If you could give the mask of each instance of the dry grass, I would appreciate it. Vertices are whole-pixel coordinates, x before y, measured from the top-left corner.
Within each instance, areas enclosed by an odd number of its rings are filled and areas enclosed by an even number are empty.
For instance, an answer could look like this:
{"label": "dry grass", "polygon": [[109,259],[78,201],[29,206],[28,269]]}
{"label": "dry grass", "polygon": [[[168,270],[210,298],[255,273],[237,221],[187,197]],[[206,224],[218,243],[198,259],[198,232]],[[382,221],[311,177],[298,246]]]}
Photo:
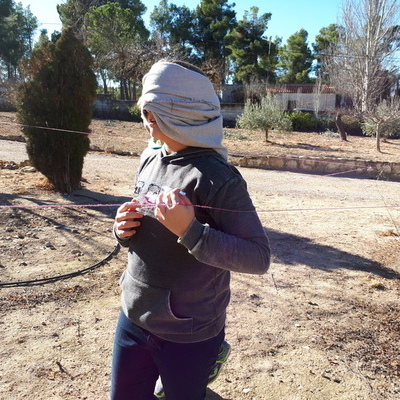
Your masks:
{"label": "dry grass", "polygon": [[[360,137],[354,136],[348,137],[348,141],[342,141],[338,138],[323,134],[298,132],[282,133],[272,131],[269,136],[270,142],[265,142],[263,133],[236,129],[226,129],[224,143],[231,154],[291,156],[359,159],[374,161],[391,162],[400,162],[400,139],[387,140],[381,143],[381,153],[376,150],[375,139],[370,137]],[[140,154],[147,145],[148,135],[141,123],[122,121],[99,120],[93,119],[90,127],[91,131],[91,144],[93,149],[109,152],[117,152],[121,154]],[[16,122],[15,113],[0,112],[0,136],[10,136],[15,137],[21,135],[20,129]],[[1,124],[6,121],[7,125]]]}

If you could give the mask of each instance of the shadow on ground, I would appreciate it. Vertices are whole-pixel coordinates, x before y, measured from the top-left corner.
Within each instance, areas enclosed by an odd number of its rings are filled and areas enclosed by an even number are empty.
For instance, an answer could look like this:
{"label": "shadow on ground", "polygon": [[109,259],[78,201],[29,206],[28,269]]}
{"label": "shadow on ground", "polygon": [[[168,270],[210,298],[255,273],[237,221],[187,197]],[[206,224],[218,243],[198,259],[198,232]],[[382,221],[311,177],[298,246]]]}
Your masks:
{"label": "shadow on ground", "polygon": [[343,268],[351,270],[356,270],[363,271],[391,279],[400,279],[400,274],[390,269],[385,267],[376,261],[329,246],[316,243],[309,238],[278,231],[266,229],[266,232],[269,238],[274,261],[282,264],[291,265],[301,264],[306,265],[312,268],[330,271]]}
{"label": "shadow on ground", "polygon": [[[93,208],[105,215],[113,218],[117,209],[123,202],[130,201],[132,198],[121,196],[115,196],[91,191],[85,189],[81,189],[70,195],[63,195],[55,196],[54,200],[43,200],[39,199],[35,196],[25,195],[20,193],[12,194],[0,194],[0,204],[4,209],[8,209],[12,212],[19,212],[21,217],[24,218],[22,214],[25,213],[25,218],[34,217],[43,217],[39,212],[40,209],[46,208],[69,208],[71,213],[80,209],[80,207],[73,208],[82,204],[82,208]],[[53,220],[46,215],[47,219],[57,225],[57,221]],[[64,198],[65,202],[60,201]]]}
{"label": "shadow on ground", "polygon": [[[388,268],[373,260],[329,246],[316,243],[310,238],[274,230],[266,229],[270,242],[274,261],[280,263],[288,265],[302,264],[314,268],[328,271],[342,268],[363,271],[391,279],[400,279],[400,274]],[[72,218],[75,214],[78,218],[82,212],[82,208],[92,207],[112,220],[119,205],[131,199],[129,197],[108,195],[103,193],[95,192],[86,189],[82,189],[69,196],[64,196],[65,203],[61,204],[59,196],[53,201],[49,200],[43,201],[34,197],[21,194],[0,194],[0,205],[11,207],[7,217],[17,217],[26,224],[34,218],[45,218],[47,222],[56,226],[60,224],[56,216],[43,211],[41,206],[58,207],[71,204],[79,207],[70,207],[68,213]],[[29,204],[30,207],[12,208],[17,203],[21,203],[21,199],[23,204]]]}

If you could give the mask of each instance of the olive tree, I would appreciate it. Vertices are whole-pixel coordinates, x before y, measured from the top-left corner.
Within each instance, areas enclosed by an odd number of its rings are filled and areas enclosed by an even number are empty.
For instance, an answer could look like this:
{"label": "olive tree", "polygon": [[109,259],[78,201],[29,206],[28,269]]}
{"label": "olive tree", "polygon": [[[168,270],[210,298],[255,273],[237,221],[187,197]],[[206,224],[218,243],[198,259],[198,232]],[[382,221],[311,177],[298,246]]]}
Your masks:
{"label": "olive tree", "polygon": [[238,127],[241,128],[253,130],[260,130],[265,132],[265,140],[268,141],[269,130],[273,129],[281,131],[292,131],[292,124],[289,116],[285,112],[283,105],[271,94],[268,94],[261,98],[260,102],[256,102],[252,103],[249,99],[245,104],[243,114],[238,118],[237,123]]}
{"label": "olive tree", "polygon": [[374,110],[374,113],[370,112],[364,121],[362,127],[365,134],[376,137],[376,147],[377,151],[381,152],[380,139],[397,135],[400,129],[400,101],[399,97],[393,97],[395,98],[386,99],[380,102]]}

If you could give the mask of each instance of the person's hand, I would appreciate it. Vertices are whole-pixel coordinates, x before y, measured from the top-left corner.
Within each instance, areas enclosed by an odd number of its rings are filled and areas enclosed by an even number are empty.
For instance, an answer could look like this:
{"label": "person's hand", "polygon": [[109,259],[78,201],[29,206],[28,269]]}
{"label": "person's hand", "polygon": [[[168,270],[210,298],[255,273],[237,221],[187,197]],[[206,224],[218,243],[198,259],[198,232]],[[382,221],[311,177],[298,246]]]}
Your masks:
{"label": "person's hand", "polygon": [[155,210],[155,216],[159,222],[160,222],[173,233],[179,237],[182,237],[195,217],[194,208],[188,197],[179,190],[181,189],[175,189],[166,193],[161,193],[157,198]]}
{"label": "person's hand", "polygon": [[116,229],[115,231],[118,237],[122,239],[132,237],[136,232],[136,228],[140,225],[140,221],[136,220],[143,217],[143,214],[137,211],[137,208],[141,206],[136,200],[132,200],[131,202],[127,202],[123,204],[118,208],[115,219],[116,225]]}

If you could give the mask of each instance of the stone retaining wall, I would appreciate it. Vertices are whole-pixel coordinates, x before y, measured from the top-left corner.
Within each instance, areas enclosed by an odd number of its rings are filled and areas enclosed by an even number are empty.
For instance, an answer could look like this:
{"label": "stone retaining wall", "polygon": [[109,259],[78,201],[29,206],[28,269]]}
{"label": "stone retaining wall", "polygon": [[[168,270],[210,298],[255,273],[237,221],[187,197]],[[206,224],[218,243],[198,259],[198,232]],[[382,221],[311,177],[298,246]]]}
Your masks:
{"label": "stone retaining wall", "polygon": [[[333,159],[314,157],[298,157],[292,156],[284,157],[255,155],[257,156],[229,154],[229,162],[236,166],[289,171],[309,173],[318,173],[328,175],[337,175],[349,177],[367,177],[377,179],[385,179],[389,180],[400,181],[400,162],[380,162],[338,158]],[[0,135],[0,140],[10,140],[14,141],[25,142],[25,137],[19,135],[13,136],[6,136]],[[91,148],[92,152],[98,149]]]}
{"label": "stone retaining wall", "polygon": [[289,157],[267,156],[254,156],[230,155],[229,160],[232,164],[237,166],[290,171],[312,173],[319,173],[327,175],[336,175],[351,177],[367,177],[377,179],[386,179],[400,181],[400,163],[367,161],[352,159],[345,159],[339,158],[335,159],[331,159],[315,157]]}

